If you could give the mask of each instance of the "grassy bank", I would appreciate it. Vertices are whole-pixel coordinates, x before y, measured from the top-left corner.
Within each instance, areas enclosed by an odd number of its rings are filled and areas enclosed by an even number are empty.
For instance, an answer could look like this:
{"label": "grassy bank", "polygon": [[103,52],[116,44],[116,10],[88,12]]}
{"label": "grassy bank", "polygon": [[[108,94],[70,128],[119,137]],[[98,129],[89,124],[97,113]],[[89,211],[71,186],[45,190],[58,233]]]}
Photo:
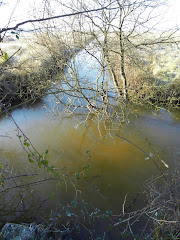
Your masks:
{"label": "grassy bank", "polygon": [[[125,66],[124,66],[127,82],[127,88],[130,101],[134,102],[138,104],[147,104],[157,106],[180,107],[180,51],[176,44],[165,44],[161,43],[156,45],[151,45],[148,47],[135,48],[131,44],[124,46],[125,52]],[[117,37],[113,34],[109,36],[109,55],[111,63],[111,66],[114,70],[119,86],[123,91],[123,79],[121,71],[121,56]],[[138,39],[131,39],[135,43],[139,41]]]}
{"label": "grassy bank", "polygon": [[69,34],[52,34],[36,33],[36,35],[32,35],[29,37],[22,37],[18,40],[11,37],[10,40],[6,39],[5,42],[1,43],[2,55],[0,59],[0,88],[1,102],[8,108],[19,104],[23,102],[34,101],[38,98],[42,98],[52,86],[53,83],[60,81],[67,64],[73,55],[74,55],[84,47],[92,39],[87,35],[80,36],[78,33],[75,37]]}
{"label": "grassy bank", "polygon": [[[20,47],[14,43],[14,47],[11,42],[6,44],[10,45],[9,49],[13,52],[13,48],[16,53],[12,58],[9,52],[7,59],[1,64],[0,69],[0,85],[1,103],[5,104],[6,107],[10,107],[26,101],[33,100],[40,98],[46,93],[51,86],[53,79],[54,74],[63,72],[64,69],[71,56],[71,52],[66,50],[68,49],[60,43],[61,47],[57,50],[58,57],[49,52],[41,46],[37,47],[37,43],[31,42],[31,46],[29,46],[28,40],[24,39],[17,43]],[[26,45],[22,47],[21,45]],[[16,50],[18,46],[18,50]]]}

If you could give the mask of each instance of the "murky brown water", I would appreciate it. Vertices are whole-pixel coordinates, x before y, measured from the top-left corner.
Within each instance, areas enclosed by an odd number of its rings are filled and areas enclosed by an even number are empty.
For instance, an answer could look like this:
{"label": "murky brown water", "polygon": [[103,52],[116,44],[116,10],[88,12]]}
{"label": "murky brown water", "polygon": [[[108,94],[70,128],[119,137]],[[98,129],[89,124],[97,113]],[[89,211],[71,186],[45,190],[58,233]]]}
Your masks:
{"label": "murky brown water", "polygon": [[[66,184],[62,181],[60,189],[54,180],[48,180],[36,185],[31,185],[24,188],[17,188],[17,186],[25,184],[49,177],[47,173],[43,170],[40,171],[36,165],[28,162],[27,155],[22,148],[17,136],[16,128],[10,118],[5,118],[1,120],[0,131],[0,144],[1,162],[5,167],[7,176],[17,176],[23,174],[40,174],[40,176],[31,176],[8,180],[1,189],[2,192],[1,205],[6,204],[7,208],[4,214],[6,221],[11,218],[9,211],[12,206],[11,214],[15,210],[23,211],[22,198],[26,209],[37,206],[37,200],[42,209],[41,203],[54,192],[56,195],[56,200],[65,203],[74,199],[84,199],[96,207],[105,210],[110,209],[116,212],[122,212],[122,205],[125,195],[128,194],[127,201],[128,206],[134,198],[138,198],[136,208],[140,207],[144,204],[140,193],[144,190],[144,182],[153,176],[156,176],[160,174],[157,168],[147,156],[134,146],[128,142],[114,135],[114,134],[126,138],[134,143],[150,154],[163,171],[173,168],[175,159],[180,151],[180,112],[176,111],[171,114],[162,110],[159,115],[143,114],[134,119],[127,124],[110,131],[111,135],[105,130],[103,121],[98,124],[95,116],[90,116],[85,125],[80,123],[84,117],[80,116],[65,118],[59,118],[54,120],[46,111],[39,111],[35,109],[21,109],[13,112],[13,117],[20,126],[23,131],[31,140],[38,152],[43,153],[48,149],[50,163],[54,164],[67,181]],[[75,179],[74,174],[82,171],[83,166],[88,165],[91,167],[82,175],[80,180]],[[45,206],[51,209],[55,206],[54,199],[46,202]],[[5,188],[16,187],[10,191],[3,192]],[[90,159],[86,151],[92,149]]]}

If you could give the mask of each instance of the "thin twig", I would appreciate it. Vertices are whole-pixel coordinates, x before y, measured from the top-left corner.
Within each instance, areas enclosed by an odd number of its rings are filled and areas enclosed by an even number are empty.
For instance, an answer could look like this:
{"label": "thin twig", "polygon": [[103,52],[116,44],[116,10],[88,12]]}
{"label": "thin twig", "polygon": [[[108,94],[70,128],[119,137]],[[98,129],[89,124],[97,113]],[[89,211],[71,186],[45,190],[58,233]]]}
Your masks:
{"label": "thin twig", "polygon": [[125,206],[126,200],[128,193],[125,195],[124,201],[122,207],[122,212],[124,216],[125,213]]}

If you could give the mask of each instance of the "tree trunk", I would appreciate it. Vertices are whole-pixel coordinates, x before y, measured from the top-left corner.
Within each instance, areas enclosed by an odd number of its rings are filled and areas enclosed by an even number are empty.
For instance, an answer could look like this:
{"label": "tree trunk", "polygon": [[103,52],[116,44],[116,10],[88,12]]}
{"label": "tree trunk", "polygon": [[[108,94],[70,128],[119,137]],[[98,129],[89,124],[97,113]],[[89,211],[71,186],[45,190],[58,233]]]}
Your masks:
{"label": "tree trunk", "polygon": [[128,93],[127,84],[127,80],[125,70],[125,56],[124,51],[123,40],[122,35],[122,31],[120,28],[120,48],[121,64],[121,73],[123,85],[123,89],[124,99],[127,100],[128,100]]}
{"label": "tree trunk", "polygon": [[114,84],[117,92],[120,98],[121,96],[121,94],[118,82],[116,76],[116,74],[111,63],[109,56],[109,54],[107,42],[107,33],[104,33],[104,45],[103,50],[104,58],[106,61],[108,65],[110,71],[112,75],[113,81]]}

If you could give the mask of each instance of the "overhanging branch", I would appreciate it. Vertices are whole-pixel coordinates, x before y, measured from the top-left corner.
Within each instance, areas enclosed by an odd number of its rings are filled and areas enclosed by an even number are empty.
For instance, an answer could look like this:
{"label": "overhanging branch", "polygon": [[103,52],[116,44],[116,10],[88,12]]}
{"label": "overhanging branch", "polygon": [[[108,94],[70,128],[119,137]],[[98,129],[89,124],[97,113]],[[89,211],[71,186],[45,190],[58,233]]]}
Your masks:
{"label": "overhanging branch", "polygon": [[82,11],[77,12],[73,13],[66,14],[60,15],[44,18],[28,20],[21,22],[17,24],[13,27],[3,28],[0,30],[0,34],[4,32],[10,31],[11,30],[15,30],[19,27],[28,23],[32,23],[39,22],[47,21],[60,18],[73,16],[82,14],[91,12],[95,12],[100,11],[105,9],[110,10],[118,9],[116,7],[112,8],[108,8],[108,6],[106,6],[101,8],[95,9],[94,9]]}

